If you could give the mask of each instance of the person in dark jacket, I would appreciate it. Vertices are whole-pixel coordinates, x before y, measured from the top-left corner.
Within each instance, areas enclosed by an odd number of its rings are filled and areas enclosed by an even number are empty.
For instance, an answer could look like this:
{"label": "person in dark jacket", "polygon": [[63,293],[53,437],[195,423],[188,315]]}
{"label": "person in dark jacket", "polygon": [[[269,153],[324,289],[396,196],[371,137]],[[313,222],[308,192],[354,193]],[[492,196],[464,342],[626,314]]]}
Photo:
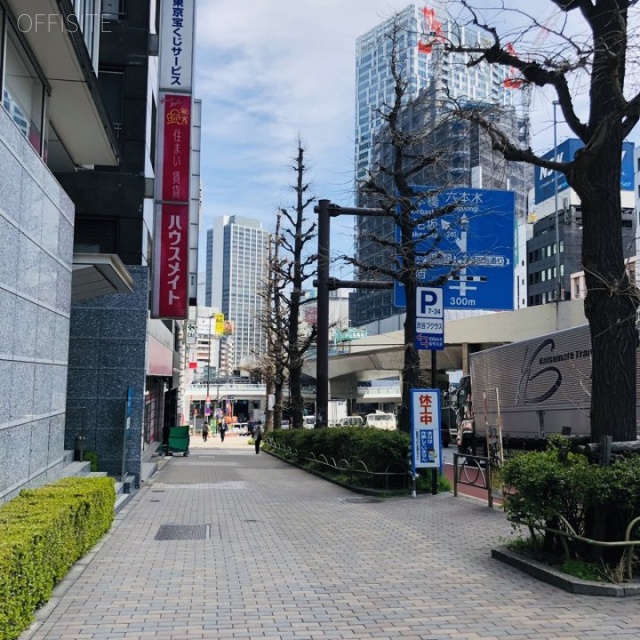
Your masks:
{"label": "person in dark jacket", "polygon": [[253,437],[255,448],[255,454],[259,454],[260,449],[260,445],[264,431],[261,421],[256,421],[258,422],[254,425],[252,437]]}

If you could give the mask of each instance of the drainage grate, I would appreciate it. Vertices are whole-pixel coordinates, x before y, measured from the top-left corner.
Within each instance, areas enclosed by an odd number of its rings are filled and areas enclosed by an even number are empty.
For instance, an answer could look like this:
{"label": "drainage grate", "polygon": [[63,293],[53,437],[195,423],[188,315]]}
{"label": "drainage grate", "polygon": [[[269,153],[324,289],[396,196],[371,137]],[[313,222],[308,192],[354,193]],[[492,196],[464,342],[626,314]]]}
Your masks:
{"label": "drainage grate", "polygon": [[210,531],[211,525],[207,524],[193,525],[185,525],[165,524],[160,526],[158,531],[155,536],[155,540],[210,540]]}
{"label": "drainage grate", "polygon": [[346,503],[364,504],[365,503],[378,503],[383,502],[381,498],[366,496],[359,496],[357,497],[353,497],[345,498],[343,501]]}

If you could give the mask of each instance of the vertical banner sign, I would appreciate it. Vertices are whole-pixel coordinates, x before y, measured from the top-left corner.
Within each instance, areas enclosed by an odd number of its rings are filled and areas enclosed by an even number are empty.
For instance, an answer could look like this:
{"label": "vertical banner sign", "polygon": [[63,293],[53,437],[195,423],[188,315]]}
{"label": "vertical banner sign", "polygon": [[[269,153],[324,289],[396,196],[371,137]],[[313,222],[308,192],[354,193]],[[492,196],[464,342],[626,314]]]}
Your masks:
{"label": "vertical banner sign", "polygon": [[188,306],[188,242],[189,214],[188,205],[178,205],[164,204],[162,208],[159,224],[156,228],[157,237],[160,241],[160,262],[158,272],[158,304],[157,311],[158,317],[167,318],[187,318]]}
{"label": "vertical banner sign", "polygon": [[412,450],[412,468],[414,475],[417,468],[440,468],[442,459],[441,432],[440,390],[436,389],[412,389],[411,394]]}
{"label": "vertical banner sign", "polygon": [[224,332],[225,321],[223,313],[215,313],[215,336],[223,336]]}
{"label": "vertical banner sign", "polygon": [[160,318],[188,319],[191,252],[190,231],[193,216],[199,213],[196,209],[190,216],[193,107],[192,99],[195,11],[195,0],[160,0],[159,67],[159,103],[158,116],[154,240],[152,317]]}
{"label": "vertical banner sign", "polygon": [[193,77],[194,26],[195,18],[195,0],[161,0],[161,24],[159,59],[160,65],[159,88],[177,92],[185,92],[191,94]]}
{"label": "vertical banner sign", "polygon": [[162,146],[163,146],[162,163],[161,200],[167,202],[189,202],[190,174],[190,165],[191,151],[190,147],[191,119],[191,97],[187,95],[178,95],[164,94],[164,122]]}

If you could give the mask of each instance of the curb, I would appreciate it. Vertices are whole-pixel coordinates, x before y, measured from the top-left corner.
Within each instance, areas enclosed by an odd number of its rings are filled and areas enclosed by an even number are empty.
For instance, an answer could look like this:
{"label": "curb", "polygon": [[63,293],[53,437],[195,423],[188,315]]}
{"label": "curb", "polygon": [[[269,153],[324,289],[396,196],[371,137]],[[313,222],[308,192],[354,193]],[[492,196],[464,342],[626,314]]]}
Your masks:
{"label": "curb", "polygon": [[616,584],[598,583],[577,578],[564,573],[535,560],[527,558],[504,547],[500,547],[491,550],[491,557],[520,570],[544,582],[562,589],[570,593],[581,595],[614,597],[619,598],[640,597],[640,583],[626,584]]}

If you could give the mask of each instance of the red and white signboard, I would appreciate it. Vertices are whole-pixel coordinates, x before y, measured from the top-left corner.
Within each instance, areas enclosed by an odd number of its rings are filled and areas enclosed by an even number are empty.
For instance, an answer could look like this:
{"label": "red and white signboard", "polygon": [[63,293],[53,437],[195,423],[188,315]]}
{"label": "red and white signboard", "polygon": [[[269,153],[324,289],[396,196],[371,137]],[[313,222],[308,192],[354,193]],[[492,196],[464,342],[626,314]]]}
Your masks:
{"label": "red and white signboard", "polygon": [[156,241],[158,266],[155,274],[156,280],[154,288],[154,317],[181,319],[187,318],[188,312],[189,245],[188,231],[189,227],[189,209],[187,204],[162,204],[160,213],[156,217]]}
{"label": "red and white signboard", "polygon": [[164,202],[188,202],[191,176],[190,168],[191,148],[190,144],[191,130],[191,117],[192,101],[190,95],[180,94],[164,94],[161,98],[163,109],[163,121],[162,140],[161,192],[158,198]]}
{"label": "red and white signboard", "polygon": [[177,91],[191,92],[193,80],[194,41],[195,21],[195,8],[196,0],[161,0],[161,20],[159,56],[159,88]]}
{"label": "red and white signboard", "polygon": [[[197,236],[197,226],[190,218],[192,170],[192,127],[194,123],[193,99],[191,94],[193,75],[193,38],[195,19],[195,0],[159,0],[161,19],[159,61],[159,98],[155,179],[155,216],[152,317],[161,318],[188,319],[190,281],[190,263],[197,264],[197,256],[190,256],[192,252],[197,255],[197,239],[193,241],[193,226]],[[191,218],[198,215],[200,211],[192,208]]]}

